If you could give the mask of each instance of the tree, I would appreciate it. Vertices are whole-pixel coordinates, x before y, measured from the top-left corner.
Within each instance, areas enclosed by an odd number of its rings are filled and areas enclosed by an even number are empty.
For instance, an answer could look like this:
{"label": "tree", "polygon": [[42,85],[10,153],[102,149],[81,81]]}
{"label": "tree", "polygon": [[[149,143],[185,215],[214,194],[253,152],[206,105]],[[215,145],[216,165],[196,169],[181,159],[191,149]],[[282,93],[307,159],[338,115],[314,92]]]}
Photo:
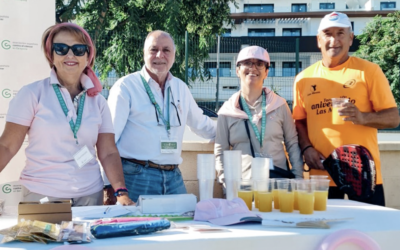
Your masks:
{"label": "tree", "polygon": [[56,22],[59,23],[64,22],[68,22],[69,20],[73,20],[76,18],[76,14],[79,13],[84,3],[84,1],[80,0],[56,0]]}
{"label": "tree", "polygon": [[107,77],[108,72],[114,70],[120,76],[133,72],[141,68],[143,64],[143,42],[148,32],[159,29],[169,32],[174,38],[176,49],[176,61],[171,71],[177,77],[184,79],[185,65],[185,31],[187,30],[191,38],[189,62],[189,68],[192,68],[192,78],[205,76],[201,64],[208,56],[208,51],[214,44],[216,35],[224,33],[223,24],[233,24],[230,14],[229,2],[236,6],[235,0],[131,0],[86,0],[84,5],[80,6],[76,21],[85,28],[91,34],[97,48],[96,68],[101,74],[103,79]]}
{"label": "tree", "polygon": [[390,13],[385,19],[378,15],[370,22],[366,26],[362,34],[357,36],[360,41],[360,46],[355,55],[378,64],[382,69],[390,83],[391,89],[398,105],[400,104],[400,21],[400,11]]}

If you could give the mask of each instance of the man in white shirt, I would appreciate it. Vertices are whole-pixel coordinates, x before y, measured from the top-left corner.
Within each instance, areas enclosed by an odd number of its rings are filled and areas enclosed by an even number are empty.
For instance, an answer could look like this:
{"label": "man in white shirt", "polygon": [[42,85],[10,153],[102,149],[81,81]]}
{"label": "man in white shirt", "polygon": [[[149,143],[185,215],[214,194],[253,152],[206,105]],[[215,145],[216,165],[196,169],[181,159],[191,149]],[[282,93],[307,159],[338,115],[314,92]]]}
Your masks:
{"label": "man in white shirt", "polygon": [[185,126],[188,125],[192,131],[206,139],[215,139],[216,123],[206,116],[197,105],[185,83],[172,75],[169,71],[175,61],[175,44],[169,33],[157,30],[148,34],[144,47],[144,59],[145,63],[142,70],[128,75],[118,80],[111,89],[108,99],[115,131],[115,139],[122,161],[126,186],[129,191],[129,197],[136,202],[139,195],[154,194],[178,194],[187,193],[178,165],[182,162],[181,153],[182,143]]}

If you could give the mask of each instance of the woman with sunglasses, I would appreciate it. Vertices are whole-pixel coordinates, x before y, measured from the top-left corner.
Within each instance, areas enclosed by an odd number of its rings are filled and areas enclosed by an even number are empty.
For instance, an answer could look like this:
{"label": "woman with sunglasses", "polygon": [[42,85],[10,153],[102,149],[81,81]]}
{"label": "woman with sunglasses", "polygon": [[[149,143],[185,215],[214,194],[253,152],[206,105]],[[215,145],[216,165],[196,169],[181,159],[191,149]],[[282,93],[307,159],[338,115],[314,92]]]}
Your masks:
{"label": "woman with sunglasses", "polygon": [[121,162],[114,140],[114,135],[110,112],[105,99],[98,94],[101,89],[101,84],[91,68],[94,63],[95,49],[91,39],[87,32],[77,25],[69,23],[61,23],[48,28],[43,35],[42,44],[46,58],[51,68],[50,77],[24,86],[13,99],[10,103],[5,129],[0,139],[0,172],[4,168],[20,148],[27,133],[29,143],[25,152],[27,160],[19,181],[24,185],[23,196],[24,201],[38,201],[46,196],[51,201],[71,198],[74,206],[103,205],[103,182],[97,157],[100,161],[110,182],[116,191],[117,200],[124,205],[134,204],[128,197],[124,181]]}
{"label": "woman with sunglasses", "polygon": [[[241,90],[233,95],[221,108],[218,113],[217,130],[215,142],[216,167],[220,182],[224,182],[224,167],[230,167],[223,165],[223,151],[231,149],[242,151],[242,179],[250,179],[251,175],[251,162],[253,157],[273,158],[273,163],[276,168],[276,174],[282,174],[282,176],[272,175],[270,170],[270,176],[275,177],[290,177],[303,178],[303,164],[298,143],[297,132],[288,106],[285,99],[279,96],[266,87],[263,87],[264,80],[267,78],[270,62],[269,53],[264,49],[257,46],[250,46],[241,50],[237,58],[237,63],[236,73],[240,80]],[[284,149],[284,144],[288,153],[292,169],[288,171],[288,164]]]}

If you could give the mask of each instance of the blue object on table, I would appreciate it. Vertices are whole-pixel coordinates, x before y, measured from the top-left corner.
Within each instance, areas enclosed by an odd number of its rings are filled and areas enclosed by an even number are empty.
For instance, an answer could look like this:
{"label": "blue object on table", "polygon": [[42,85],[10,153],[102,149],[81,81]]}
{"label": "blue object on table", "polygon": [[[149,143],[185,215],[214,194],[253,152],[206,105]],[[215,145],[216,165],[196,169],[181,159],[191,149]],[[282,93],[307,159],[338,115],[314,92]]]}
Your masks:
{"label": "blue object on table", "polygon": [[127,236],[146,234],[170,228],[170,223],[167,219],[161,218],[159,219],[161,220],[141,221],[127,222],[119,223],[115,223],[95,225],[91,226],[91,232],[94,237],[98,239]]}

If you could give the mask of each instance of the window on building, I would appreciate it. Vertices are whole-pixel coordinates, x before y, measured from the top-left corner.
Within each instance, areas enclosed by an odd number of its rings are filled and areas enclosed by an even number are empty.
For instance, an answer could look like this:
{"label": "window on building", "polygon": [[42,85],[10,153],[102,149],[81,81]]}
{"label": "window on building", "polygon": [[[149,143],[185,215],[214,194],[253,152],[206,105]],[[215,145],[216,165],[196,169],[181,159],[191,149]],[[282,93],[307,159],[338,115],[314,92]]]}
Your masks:
{"label": "window on building", "polygon": [[231,29],[227,29],[226,28],[225,33],[224,33],[220,36],[225,37],[231,37]]}
{"label": "window on building", "polygon": [[307,12],[307,4],[292,4],[292,12]]}
{"label": "window on building", "polygon": [[323,9],[335,9],[335,3],[320,3],[320,7],[318,8]]}
{"label": "window on building", "polygon": [[[296,62],[283,62],[282,65],[282,76],[295,76],[296,74]],[[302,64],[303,63],[299,62],[299,73],[302,69]]]}
{"label": "window on building", "polygon": [[275,29],[248,29],[248,36],[265,37],[271,37],[275,36]]}
{"label": "window on building", "polygon": [[274,11],[274,4],[244,4],[244,12],[249,13],[273,13]]}
{"label": "window on building", "polygon": [[301,28],[283,28],[282,32],[282,36],[301,36]]}
{"label": "window on building", "polygon": [[352,20],[351,23],[352,30],[354,33],[354,22]]}
{"label": "window on building", "polygon": [[388,2],[381,2],[380,5],[381,10],[390,9],[395,9],[396,7],[396,2],[392,1]]}
{"label": "window on building", "polygon": [[[221,77],[230,77],[231,75],[231,62],[220,62],[219,75]],[[217,75],[217,62],[205,62],[204,64],[204,68],[208,69],[212,77],[216,77]]]}
{"label": "window on building", "polygon": [[269,70],[268,75],[268,77],[274,77],[275,75],[275,62],[270,62]]}

